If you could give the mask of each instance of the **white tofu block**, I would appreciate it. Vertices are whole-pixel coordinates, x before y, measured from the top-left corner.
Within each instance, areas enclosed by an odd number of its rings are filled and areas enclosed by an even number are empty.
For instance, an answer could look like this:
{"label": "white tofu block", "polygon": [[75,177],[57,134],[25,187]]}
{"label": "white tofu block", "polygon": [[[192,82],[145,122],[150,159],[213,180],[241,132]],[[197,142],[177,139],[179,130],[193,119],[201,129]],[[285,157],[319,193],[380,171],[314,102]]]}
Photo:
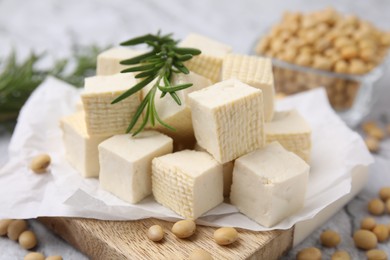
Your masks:
{"label": "white tofu block", "polygon": [[232,51],[232,47],[209,38],[201,35],[192,33],[190,34],[178,44],[182,47],[188,47],[200,49],[202,53],[198,56],[194,56],[190,61],[185,62],[185,64],[189,70],[193,71],[209,79],[214,83],[220,80],[221,69],[224,56]]}
{"label": "white tofu block", "polygon": [[306,121],[299,113],[297,110],[293,109],[293,110],[284,111],[280,111],[276,112],[272,121],[266,123],[264,128],[266,139],[266,143],[277,141],[287,150],[292,152],[296,154],[308,163],[310,161],[311,149],[311,127]]}
{"label": "white tofu block", "polygon": [[92,136],[88,135],[84,118],[84,115],[81,111],[61,119],[61,126],[63,133],[63,137],[65,148],[65,155],[68,162],[84,177],[99,177],[99,172],[98,144],[110,137],[106,135],[96,135]]}
{"label": "white tofu block", "polygon": [[262,94],[261,90],[251,87],[237,80],[232,79],[215,84],[207,88],[189,94],[193,126],[196,139],[200,146],[204,148],[219,162],[223,164],[264,146],[265,142],[263,127],[264,123],[263,110]]}
{"label": "white tofu block", "polygon": [[151,180],[151,166],[153,158],[172,152],[173,146],[171,138],[155,131],[144,131],[134,137],[130,135],[117,135],[110,138],[99,145],[100,173],[99,179],[101,188],[113,194],[119,198],[130,203],[136,203],[152,193]]}
{"label": "white tofu block", "polygon": [[[224,197],[229,197],[232,183],[232,176],[234,165],[234,161],[232,161],[222,164],[223,170],[223,193]],[[199,151],[207,152],[206,150],[197,143],[196,143],[194,147],[194,150]]]}
{"label": "white tofu block", "polygon": [[123,70],[130,66],[120,64],[121,61],[132,58],[139,55],[143,53],[142,51],[132,49],[128,48],[119,47],[115,47],[105,51],[101,53],[97,56],[97,76],[111,75],[119,73]]}
{"label": "white tofu block", "polygon": [[188,150],[184,150],[172,154],[168,154],[154,159],[152,163],[152,180],[153,194],[157,202],[171,209],[184,218],[196,219],[211,209],[223,202],[223,189],[222,166],[211,157],[208,153]]}
{"label": "white tofu block", "polygon": [[274,113],[274,105],[275,93],[274,80],[272,68],[272,64],[271,59],[254,56],[243,55],[235,54],[227,54],[224,58],[223,62],[222,71],[222,80],[228,80],[226,79],[236,78],[242,82],[254,87],[261,89],[263,93],[264,111],[265,122],[271,121]]}
{"label": "white tofu block", "polygon": [[[170,130],[158,123],[154,126],[149,125],[148,128],[155,129],[169,136],[174,139],[174,146],[177,148],[182,145],[184,147],[193,147],[195,141],[191,117],[191,111],[189,106],[188,93],[202,89],[211,85],[211,81],[210,80],[190,71],[190,74],[174,74],[172,78],[172,85],[178,85],[187,83],[191,83],[194,85],[189,88],[176,92],[182,103],[180,106],[175,102],[169,94],[160,99],[161,91],[157,90],[155,101],[156,109],[160,118],[166,123],[176,129],[176,131]],[[145,97],[155,82],[153,82],[141,90],[143,95]]]}
{"label": "white tofu block", "polygon": [[274,142],[261,149],[255,151],[242,157],[238,158],[235,162],[233,173],[233,182],[230,197],[232,204],[236,205],[239,211],[258,223],[266,227],[271,227],[303,208],[305,195],[307,188],[309,172],[309,165],[296,155],[286,150],[279,144],[279,143]]}
{"label": "white tofu block", "polygon": [[[114,74],[116,75],[90,77],[85,79],[85,88],[81,96],[84,108],[87,130],[90,135],[95,135],[102,134],[107,135],[122,134],[126,132],[128,125],[136,112],[141,100],[141,93],[138,92],[116,104],[110,104],[113,100],[137,83],[133,75],[129,74]],[[138,123],[136,127],[140,124]]]}

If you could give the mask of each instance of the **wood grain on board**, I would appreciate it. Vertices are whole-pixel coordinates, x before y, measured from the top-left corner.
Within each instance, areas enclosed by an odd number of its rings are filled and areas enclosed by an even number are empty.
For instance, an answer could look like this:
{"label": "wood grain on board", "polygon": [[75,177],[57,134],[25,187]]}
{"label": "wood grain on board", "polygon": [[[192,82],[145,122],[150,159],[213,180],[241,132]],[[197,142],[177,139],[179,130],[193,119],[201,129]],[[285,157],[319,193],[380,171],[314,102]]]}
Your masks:
{"label": "wood grain on board", "polygon": [[[195,235],[188,239],[178,239],[170,232],[173,223],[155,219],[147,219],[135,221],[104,221],[91,219],[71,218],[60,218],[44,217],[38,219],[44,224],[75,247],[86,254],[92,259],[157,259],[188,259],[189,254],[196,248],[202,248],[211,253],[214,259],[263,259],[270,260],[279,258],[285,252],[291,248],[293,237],[293,228],[288,230],[280,230],[261,232],[248,231],[239,229],[239,239],[233,244],[229,246],[220,246],[215,243],[213,239],[213,232],[217,229],[213,227],[198,226]],[[162,242],[157,243],[150,241],[146,236],[147,229],[153,224],[158,224],[162,226],[165,231],[165,237]]]}

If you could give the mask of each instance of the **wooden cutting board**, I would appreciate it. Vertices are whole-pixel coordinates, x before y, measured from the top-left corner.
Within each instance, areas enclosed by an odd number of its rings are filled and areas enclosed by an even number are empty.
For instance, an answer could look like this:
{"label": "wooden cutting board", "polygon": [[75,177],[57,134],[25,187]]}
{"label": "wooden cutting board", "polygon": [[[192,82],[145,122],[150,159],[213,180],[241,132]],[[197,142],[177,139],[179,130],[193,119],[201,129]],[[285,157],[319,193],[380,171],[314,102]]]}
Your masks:
{"label": "wooden cutting board", "polygon": [[[165,221],[154,219],[147,219],[136,221],[104,221],[91,219],[71,218],[55,218],[43,217],[38,219],[48,227],[75,247],[86,254],[92,259],[100,259],[104,260],[113,259],[143,259],[147,260],[160,259],[188,259],[190,253],[196,248],[201,248],[206,250],[211,253],[214,259],[264,259],[268,260],[277,259],[291,248],[293,240],[293,228],[288,230],[278,230],[262,232],[257,232],[238,229],[239,233],[239,239],[233,244],[229,246],[220,246],[215,243],[213,239],[213,233],[217,228],[202,226],[198,226],[195,235],[188,239],[178,239],[171,232],[172,223]],[[165,231],[165,237],[162,242],[157,243],[150,241],[146,236],[147,229],[153,224],[158,224],[162,226]]]}

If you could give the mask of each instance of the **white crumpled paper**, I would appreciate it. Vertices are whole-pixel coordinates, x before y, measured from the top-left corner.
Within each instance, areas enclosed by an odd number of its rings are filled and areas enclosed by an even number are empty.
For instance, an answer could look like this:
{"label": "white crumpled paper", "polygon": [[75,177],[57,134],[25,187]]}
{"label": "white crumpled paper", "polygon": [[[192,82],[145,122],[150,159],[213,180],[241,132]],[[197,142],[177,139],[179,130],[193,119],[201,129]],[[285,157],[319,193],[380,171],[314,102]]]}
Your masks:
{"label": "white crumpled paper", "polygon": [[[79,95],[78,90],[54,78],[48,78],[32,95],[21,111],[9,148],[9,161],[0,171],[0,218],[33,218],[41,216],[56,216],[81,217],[108,220],[133,220],[152,217],[168,220],[175,220],[180,218],[177,214],[155,202],[152,196],[135,205],[129,204],[100,189],[96,179],[83,179],[64,159],[64,148],[59,122],[60,118],[73,112]],[[317,89],[278,101],[278,109],[296,108],[301,112],[313,128],[312,141],[313,145],[310,177],[305,206],[301,211],[276,225],[271,229],[288,229],[298,222],[314,217],[320,210],[349,192],[351,187],[351,169],[358,165],[368,165],[373,161],[360,137],[343,123],[330,107],[324,89]],[[258,231],[270,229],[261,226],[239,213],[235,207],[224,202],[197,220],[199,224],[215,226],[233,226]],[[38,175],[31,172],[28,165],[33,156],[46,151],[53,157],[49,173]]]}

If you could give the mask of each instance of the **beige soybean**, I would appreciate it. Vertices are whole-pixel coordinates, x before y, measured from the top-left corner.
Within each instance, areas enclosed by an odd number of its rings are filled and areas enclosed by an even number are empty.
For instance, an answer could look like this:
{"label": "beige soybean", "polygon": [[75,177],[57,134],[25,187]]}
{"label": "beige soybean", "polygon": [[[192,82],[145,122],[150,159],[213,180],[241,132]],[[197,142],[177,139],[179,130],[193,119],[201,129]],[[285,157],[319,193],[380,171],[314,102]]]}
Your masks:
{"label": "beige soybean", "polygon": [[228,245],[234,243],[238,238],[238,233],[236,229],[231,227],[224,227],[217,229],[214,233],[214,238],[217,244],[222,245]]}
{"label": "beige soybean", "polygon": [[378,151],[380,147],[379,141],[375,138],[370,136],[367,136],[364,140],[368,150],[373,153],[379,152]]}
{"label": "beige soybean", "polygon": [[385,134],[383,130],[377,126],[376,127],[372,127],[367,133],[369,135],[379,140],[382,140],[384,138]]}
{"label": "beige soybean", "polygon": [[36,173],[44,173],[50,164],[51,163],[51,159],[49,155],[47,154],[41,154],[33,158],[30,165],[31,170]]}
{"label": "beige soybean", "polygon": [[387,240],[389,237],[389,231],[387,226],[382,224],[378,224],[372,231],[376,236],[379,242],[383,242]]}
{"label": "beige soybean", "polygon": [[45,260],[45,256],[41,253],[37,252],[30,252],[32,253],[28,253],[24,258],[24,260]]}
{"label": "beige soybean", "polygon": [[189,260],[213,260],[213,259],[210,253],[202,249],[198,248],[193,251],[192,252],[189,257]]}
{"label": "beige soybean", "polygon": [[29,230],[25,230],[27,231],[22,232],[19,237],[18,240],[19,243],[22,248],[26,249],[30,249],[36,246],[37,244],[37,239],[35,233]]}
{"label": "beige soybean", "polygon": [[194,221],[192,220],[183,220],[176,222],[173,226],[171,230],[175,235],[176,237],[181,238],[187,238],[191,236],[195,233],[196,229],[196,225]]}
{"label": "beige soybean", "polygon": [[164,233],[163,228],[159,225],[153,225],[148,229],[147,236],[149,239],[155,242],[161,241],[164,237]]}
{"label": "beige soybean", "polygon": [[367,251],[366,254],[368,260],[387,260],[387,254],[382,250],[377,249],[374,249]]}
{"label": "beige soybean", "polygon": [[387,213],[390,213],[390,199],[389,199],[387,200],[386,200],[385,204],[385,208]]}
{"label": "beige soybean", "polygon": [[358,230],[354,233],[353,238],[354,242],[356,247],[364,250],[368,250],[373,249],[377,247],[377,243],[378,241],[376,236],[373,232],[366,230]]}
{"label": "beige soybean", "polygon": [[7,229],[7,236],[12,240],[16,241],[21,233],[27,229],[27,222],[24,220],[13,220],[9,225]]}
{"label": "beige soybean", "polygon": [[368,210],[371,214],[376,215],[381,215],[383,214],[385,209],[385,205],[383,201],[377,198],[370,200],[368,204]]}
{"label": "beige soybean", "polygon": [[3,219],[1,220],[0,221],[0,236],[3,236],[7,234],[7,231],[9,224],[14,220],[10,219]]}
{"label": "beige soybean", "polygon": [[335,247],[341,242],[341,238],[339,234],[336,232],[332,230],[325,230],[320,236],[320,240],[322,245],[326,247]]}
{"label": "beige soybean", "polygon": [[386,200],[390,199],[390,187],[382,187],[379,192],[379,197],[384,201],[388,201]]}
{"label": "beige soybean", "polygon": [[320,250],[318,248],[314,247],[310,247],[302,250],[297,254],[296,259],[299,260],[321,260],[322,258],[322,254]]}
{"label": "beige soybean", "polygon": [[58,255],[54,255],[52,256],[45,257],[47,258],[44,260],[63,260],[62,256]]}
{"label": "beige soybean", "polygon": [[373,230],[376,225],[376,222],[374,218],[370,217],[367,217],[363,219],[362,220],[360,224],[360,228],[362,229],[369,230]]}
{"label": "beige soybean", "polygon": [[351,258],[348,252],[346,251],[345,251],[339,250],[341,251],[337,251],[332,254],[331,259],[332,260],[350,260]]}

